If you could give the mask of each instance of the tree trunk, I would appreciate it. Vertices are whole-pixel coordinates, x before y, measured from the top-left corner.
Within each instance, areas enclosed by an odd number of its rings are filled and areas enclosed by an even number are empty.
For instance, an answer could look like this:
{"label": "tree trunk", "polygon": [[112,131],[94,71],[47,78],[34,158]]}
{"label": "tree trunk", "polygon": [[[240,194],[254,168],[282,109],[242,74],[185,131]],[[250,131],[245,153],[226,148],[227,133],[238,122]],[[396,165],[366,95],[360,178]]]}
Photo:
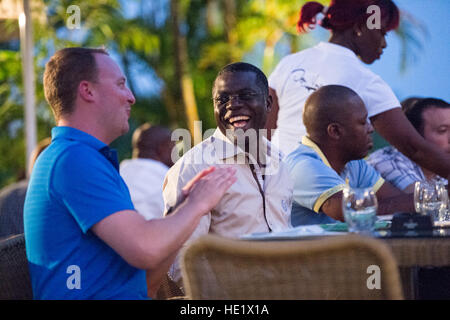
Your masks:
{"label": "tree trunk", "polygon": [[172,29],[174,41],[175,68],[176,75],[180,90],[186,119],[191,135],[193,135],[195,121],[198,121],[198,114],[192,79],[189,70],[189,62],[187,48],[187,44],[185,36],[181,34],[180,29],[180,7],[179,0],[171,0],[171,7]]}
{"label": "tree trunk", "polygon": [[276,30],[268,34],[268,35],[265,41],[265,47],[263,57],[263,66],[262,68],[264,73],[268,74],[271,70],[273,66],[274,62],[274,58],[275,46],[280,39],[284,33],[280,30]]}
{"label": "tree trunk", "polygon": [[229,44],[234,45],[237,43],[237,38],[235,33],[234,30],[236,23],[236,5],[235,0],[224,0],[224,18],[226,37]]}

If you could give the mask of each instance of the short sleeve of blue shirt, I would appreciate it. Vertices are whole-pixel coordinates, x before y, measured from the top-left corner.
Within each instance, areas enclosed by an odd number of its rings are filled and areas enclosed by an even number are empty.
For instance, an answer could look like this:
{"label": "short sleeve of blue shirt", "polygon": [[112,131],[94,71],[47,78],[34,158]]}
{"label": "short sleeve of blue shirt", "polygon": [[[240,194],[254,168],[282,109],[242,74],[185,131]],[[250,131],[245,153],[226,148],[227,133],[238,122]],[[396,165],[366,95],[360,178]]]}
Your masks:
{"label": "short sleeve of blue shirt", "polygon": [[[133,210],[134,208],[129,196],[129,192],[125,184],[121,180],[120,175],[116,174],[115,169],[111,171],[112,164],[97,150],[74,144],[62,154],[55,164],[49,189],[54,193],[56,199],[63,202],[64,206],[68,209],[84,233],[85,233],[95,224],[104,218],[116,212],[124,210]],[[82,157],[78,156],[83,153]]]}
{"label": "short sleeve of blue shirt", "polygon": [[356,161],[351,161],[347,164],[343,175],[346,175],[349,179],[350,186],[356,188],[364,188],[373,187],[375,192],[379,189],[384,182],[379,173],[371,166],[364,160],[354,160]]}

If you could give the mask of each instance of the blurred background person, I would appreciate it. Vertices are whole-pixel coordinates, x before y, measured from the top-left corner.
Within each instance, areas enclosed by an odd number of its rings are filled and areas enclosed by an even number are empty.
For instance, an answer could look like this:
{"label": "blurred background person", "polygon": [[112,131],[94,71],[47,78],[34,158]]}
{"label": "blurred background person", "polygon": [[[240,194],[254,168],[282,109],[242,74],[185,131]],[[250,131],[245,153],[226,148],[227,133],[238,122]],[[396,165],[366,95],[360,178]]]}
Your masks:
{"label": "blurred background person", "polygon": [[[24,233],[23,214],[24,205],[26,193],[28,186],[28,179],[23,179],[19,181],[7,186],[0,190],[0,239],[13,235]],[[40,153],[51,143],[51,138],[49,137],[40,141],[30,156],[30,161],[28,167],[29,174],[30,176],[35,162]]]}
{"label": "blurred background person", "polygon": [[[432,98],[408,98],[402,102],[402,108],[407,118],[424,139],[430,143],[436,146],[446,153],[450,154],[450,104],[440,99]],[[416,181],[432,180],[433,179],[442,180],[443,184],[448,184],[447,180],[435,174],[431,171],[416,164],[392,146],[388,146],[377,151],[371,154],[367,160],[382,176],[386,180],[390,182],[398,188],[406,192],[410,193],[414,192],[414,185]]]}
{"label": "blurred background person", "polygon": [[[301,8],[298,30],[304,32],[316,23],[318,14],[322,13],[324,17],[319,25],[331,31],[331,37],[328,42],[322,42],[313,47],[287,56],[281,60],[269,78],[270,92],[273,98],[273,109],[269,115],[267,129],[275,129],[272,141],[287,155],[297,147],[306,131],[302,119],[304,104],[308,96],[321,86],[333,84],[346,86],[357,92],[364,102],[371,122],[375,130],[386,140],[413,161],[430,170],[446,178],[450,173],[450,155],[424,139],[414,128],[405,116],[400,107],[400,103],[387,83],[362,64],[371,64],[380,57],[387,45],[385,37],[388,32],[397,28],[399,24],[399,11],[393,0],[332,0],[328,8],[317,2],[308,2]],[[374,23],[373,14],[368,8],[374,4],[380,9],[379,25],[369,25]]]}
{"label": "blurred background person", "polygon": [[171,140],[171,132],[168,128],[161,126],[152,126],[147,122],[135,130],[132,139],[132,159],[127,159],[122,161],[120,167],[120,172],[128,187],[131,195],[132,202],[137,210],[146,220],[163,217],[164,209],[164,202],[162,194],[163,188],[163,183],[166,173],[173,164],[171,156],[172,151],[175,147],[175,142]]}
{"label": "blurred background person", "polygon": [[[402,101],[402,108],[407,118],[415,128],[426,140],[440,148],[445,152],[450,153],[450,107],[449,103],[440,99],[432,98],[422,98],[412,97]],[[410,193],[414,193],[414,186],[416,181],[420,181],[434,179],[441,181],[448,186],[448,181],[413,162],[392,146],[388,146],[373,153],[368,157],[367,162],[373,166],[381,174],[383,178],[390,182],[398,188]],[[416,269],[417,279],[417,299],[450,299],[450,267],[422,267]]]}

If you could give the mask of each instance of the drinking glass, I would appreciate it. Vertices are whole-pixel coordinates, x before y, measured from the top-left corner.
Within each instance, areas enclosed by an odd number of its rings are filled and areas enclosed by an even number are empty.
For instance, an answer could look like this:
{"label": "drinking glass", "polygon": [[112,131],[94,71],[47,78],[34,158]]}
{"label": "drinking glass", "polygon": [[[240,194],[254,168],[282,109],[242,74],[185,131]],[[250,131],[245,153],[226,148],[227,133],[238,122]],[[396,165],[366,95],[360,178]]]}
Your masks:
{"label": "drinking glass", "polygon": [[376,196],[372,188],[352,188],[347,185],[343,191],[343,200],[342,202],[344,217],[348,227],[349,232],[371,235],[375,228],[376,216],[378,204]]}
{"label": "drinking glass", "polygon": [[448,185],[447,185],[441,181],[440,184],[440,192],[442,196],[441,196],[443,203],[440,209],[439,214],[439,221],[450,221],[450,203],[448,195]]}
{"label": "drinking glass", "polygon": [[447,191],[444,184],[440,182],[433,180],[428,180],[426,181],[418,181],[415,183],[414,196],[414,200],[415,208],[416,212],[423,215],[430,215],[433,221],[445,221],[447,217],[447,208],[448,198]]}

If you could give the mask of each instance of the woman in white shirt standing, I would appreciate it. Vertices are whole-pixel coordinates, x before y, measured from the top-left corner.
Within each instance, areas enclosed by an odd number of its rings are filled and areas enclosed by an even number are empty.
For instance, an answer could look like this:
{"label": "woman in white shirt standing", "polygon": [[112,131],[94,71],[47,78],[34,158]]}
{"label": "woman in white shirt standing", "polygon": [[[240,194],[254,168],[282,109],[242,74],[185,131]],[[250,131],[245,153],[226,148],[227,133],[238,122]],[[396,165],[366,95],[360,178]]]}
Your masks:
{"label": "woman in white shirt standing", "polygon": [[[316,15],[323,13],[324,17],[319,25],[331,31],[331,39],[327,42],[322,42],[314,47],[289,55],[283,58],[269,77],[269,86],[274,103],[267,122],[267,129],[276,129],[271,139],[286,155],[294,150],[306,133],[302,120],[303,106],[308,96],[315,90],[324,85],[337,84],[347,86],[359,94],[366,106],[370,120],[376,131],[390,143],[416,163],[446,178],[450,173],[450,156],[424,140],[407,119],[401,109],[400,103],[389,86],[377,75],[364,66],[380,58],[386,45],[385,34],[398,27],[399,21],[399,10],[392,0],[332,0],[328,8],[317,2],[308,2],[301,9],[298,24],[298,32],[305,32],[307,28],[316,23]],[[376,16],[379,11],[380,17]]]}

